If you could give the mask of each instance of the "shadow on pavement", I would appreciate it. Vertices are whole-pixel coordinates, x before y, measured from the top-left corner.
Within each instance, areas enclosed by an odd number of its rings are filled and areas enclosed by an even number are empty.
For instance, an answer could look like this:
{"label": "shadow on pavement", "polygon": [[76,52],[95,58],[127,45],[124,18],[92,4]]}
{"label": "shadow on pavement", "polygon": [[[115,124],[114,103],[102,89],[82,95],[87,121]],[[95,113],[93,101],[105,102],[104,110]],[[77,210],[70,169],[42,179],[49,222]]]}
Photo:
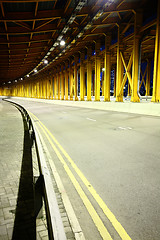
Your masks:
{"label": "shadow on pavement", "polygon": [[19,188],[17,200],[17,204],[15,212],[15,218],[13,231],[12,240],[17,240],[21,239],[26,240],[32,240],[36,239],[36,219],[34,216],[34,198],[33,181],[33,177],[32,156],[31,149],[32,145],[32,141],[30,138],[29,133],[26,122],[23,117],[24,131],[24,136],[23,153],[20,178],[19,184]]}

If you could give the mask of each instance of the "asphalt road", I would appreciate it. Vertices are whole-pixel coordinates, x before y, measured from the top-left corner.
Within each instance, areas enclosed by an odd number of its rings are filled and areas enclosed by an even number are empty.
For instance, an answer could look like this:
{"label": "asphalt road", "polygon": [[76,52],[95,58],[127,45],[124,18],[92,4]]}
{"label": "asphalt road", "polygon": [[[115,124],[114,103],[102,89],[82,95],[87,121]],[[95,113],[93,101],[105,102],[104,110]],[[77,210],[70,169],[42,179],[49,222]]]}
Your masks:
{"label": "asphalt road", "polygon": [[[160,240],[160,203],[159,205],[160,194],[160,118],[142,115],[130,114],[114,112],[63,106],[52,104],[16,100],[16,102],[22,103],[31,112],[36,115],[56,138],[97,192],[111,211],[127,232],[131,239],[138,240]],[[48,143],[46,143],[53,158],[66,190],[78,218],[86,239],[102,239],[83,203],[66,173],[62,165]],[[78,181],[99,215],[111,236],[113,240],[121,239],[111,224],[78,176],[75,172],[74,175]]]}

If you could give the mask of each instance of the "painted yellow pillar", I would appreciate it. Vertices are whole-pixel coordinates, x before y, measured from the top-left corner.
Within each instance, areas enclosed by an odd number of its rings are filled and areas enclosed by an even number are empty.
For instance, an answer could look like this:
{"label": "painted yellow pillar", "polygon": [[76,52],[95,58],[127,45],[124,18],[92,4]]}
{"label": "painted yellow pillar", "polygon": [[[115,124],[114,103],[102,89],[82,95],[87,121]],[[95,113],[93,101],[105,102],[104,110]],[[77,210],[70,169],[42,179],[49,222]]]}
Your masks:
{"label": "painted yellow pillar", "polygon": [[40,79],[40,97],[42,100],[43,96],[43,91],[42,86],[43,88],[42,79]]}
{"label": "painted yellow pillar", "polygon": [[92,64],[91,60],[92,52],[92,48],[90,47],[88,47],[87,52],[87,101],[91,101],[91,95],[92,79]]}
{"label": "painted yellow pillar", "polygon": [[80,100],[83,101],[84,101],[84,86],[85,74],[84,65],[85,53],[83,50],[80,55]]}
{"label": "painted yellow pillar", "polygon": [[53,75],[51,73],[51,98],[53,101]]}
{"label": "painted yellow pillar", "polygon": [[132,89],[131,98],[131,102],[140,102],[140,100],[138,94],[138,79],[139,61],[139,46],[140,36],[137,34],[139,34],[139,30],[141,26],[143,18],[141,12],[137,12],[135,15],[134,28],[134,32],[133,49],[133,57],[132,74]]}
{"label": "painted yellow pillar", "polygon": [[123,102],[123,91],[122,91],[119,96],[119,94],[123,78],[123,77],[124,70],[122,60],[120,54],[121,49],[122,51],[122,36],[120,32],[121,32],[120,26],[118,29],[118,35],[117,50],[117,63],[116,78],[116,101],[119,102]]}
{"label": "painted yellow pillar", "polygon": [[78,82],[77,75],[77,67],[78,59],[78,55],[75,55],[74,60],[75,63],[74,68],[74,91],[75,101],[79,100],[78,99],[77,94],[77,80]]}
{"label": "painted yellow pillar", "polygon": [[62,64],[61,69],[61,100],[64,100],[64,96],[65,84],[64,71],[64,67]]}
{"label": "painted yellow pillar", "polygon": [[68,100],[68,61],[65,65],[65,100]]}
{"label": "painted yellow pillar", "polygon": [[73,86],[73,75],[71,62],[70,60],[69,67],[69,74],[70,88],[70,100],[73,100],[74,87]]}
{"label": "painted yellow pillar", "polygon": [[152,102],[159,102],[160,100],[160,1],[158,1],[157,13],[157,17],[156,32],[155,46],[154,59],[154,64],[153,81],[153,87]]}
{"label": "painted yellow pillar", "polygon": [[58,68],[57,76],[58,82],[58,100],[60,100],[60,69]]}
{"label": "painted yellow pillar", "polygon": [[50,99],[51,98],[50,89],[50,81],[51,83],[50,79],[50,75],[49,74],[47,82],[48,88],[47,86],[48,91],[47,98]]}
{"label": "painted yellow pillar", "polygon": [[110,101],[110,87],[111,77],[110,79],[111,73],[111,55],[109,49],[111,42],[111,36],[106,36],[105,39],[105,50],[104,67],[105,68],[104,75],[104,101]]}
{"label": "painted yellow pillar", "polygon": [[100,50],[101,42],[98,40],[95,45],[95,101],[100,101],[100,81],[101,65],[101,60],[99,56]]}
{"label": "painted yellow pillar", "polygon": [[49,92],[48,85],[48,79],[49,81],[48,76],[45,77],[46,81],[45,79],[46,91],[46,99],[48,99],[48,94],[49,96],[48,90]]}
{"label": "painted yellow pillar", "polygon": [[37,83],[37,97],[38,99],[40,95],[39,90],[39,80]]}
{"label": "painted yellow pillar", "polygon": [[54,83],[54,98],[56,101],[57,97],[57,75],[55,71],[54,77],[54,81],[53,79]]}
{"label": "painted yellow pillar", "polygon": [[48,78],[49,77],[45,76],[45,99],[48,99]]}

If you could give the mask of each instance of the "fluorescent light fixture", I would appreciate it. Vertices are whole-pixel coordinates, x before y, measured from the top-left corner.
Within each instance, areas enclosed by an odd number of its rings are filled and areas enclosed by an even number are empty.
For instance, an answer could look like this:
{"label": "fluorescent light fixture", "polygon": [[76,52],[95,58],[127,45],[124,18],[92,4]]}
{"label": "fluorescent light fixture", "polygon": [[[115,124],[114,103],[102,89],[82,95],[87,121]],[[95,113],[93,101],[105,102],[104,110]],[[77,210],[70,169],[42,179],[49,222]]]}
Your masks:
{"label": "fluorescent light fixture", "polygon": [[44,62],[44,64],[48,64],[48,60],[45,59]]}
{"label": "fluorescent light fixture", "polygon": [[102,68],[103,73],[105,70],[105,68]]}
{"label": "fluorescent light fixture", "polygon": [[65,45],[65,41],[63,40],[61,40],[60,45],[63,46]]}
{"label": "fluorescent light fixture", "polygon": [[35,74],[37,71],[37,69],[34,69]]}

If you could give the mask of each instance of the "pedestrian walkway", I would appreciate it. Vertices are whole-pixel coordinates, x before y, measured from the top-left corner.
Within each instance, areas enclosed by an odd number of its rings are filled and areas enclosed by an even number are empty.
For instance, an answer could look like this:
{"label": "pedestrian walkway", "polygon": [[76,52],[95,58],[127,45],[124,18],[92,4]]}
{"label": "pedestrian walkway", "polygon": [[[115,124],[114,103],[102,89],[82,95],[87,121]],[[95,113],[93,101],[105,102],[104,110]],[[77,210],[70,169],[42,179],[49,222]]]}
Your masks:
{"label": "pedestrian walkway", "polygon": [[21,116],[17,109],[8,104],[4,102],[0,98],[0,167],[0,225],[0,239],[11,239],[14,225],[15,214],[17,198],[21,168],[23,149],[23,124]]}
{"label": "pedestrian walkway", "polygon": [[5,102],[0,99],[0,167],[0,235],[0,240],[14,239],[18,240],[19,239],[48,239],[47,226],[45,216],[41,219],[36,220],[34,216],[34,202],[33,179],[33,172],[31,150],[28,139],[27,130],[24,122],[20,112],[16,108],[10,104]]}

